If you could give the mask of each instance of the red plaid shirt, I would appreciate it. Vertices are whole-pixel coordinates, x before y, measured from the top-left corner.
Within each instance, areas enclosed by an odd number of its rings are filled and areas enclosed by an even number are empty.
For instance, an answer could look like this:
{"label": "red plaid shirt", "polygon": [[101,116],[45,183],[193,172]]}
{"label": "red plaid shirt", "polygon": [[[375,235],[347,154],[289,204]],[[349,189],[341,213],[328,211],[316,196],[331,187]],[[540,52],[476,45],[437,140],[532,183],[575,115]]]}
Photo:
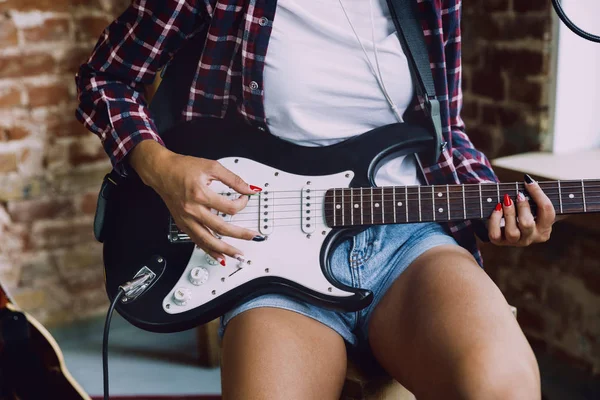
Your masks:
{"label": "red plaid shirt", "polygon": [[[258,0],[135,0],[127,10],[105,29],[87,63],[82,65],[76,78],[80,104],[76,113],[77,117],[86,127],[99,136],[116,170],[122,170],[122,161],[131,149],[142,140],[151,139],[162,143],[143,96],[144,86],[153,82],[156,72],[168,62],[187,39],[195,35],[204,35],[205,43],[189,94],[188,106],[182,111],[181,119],[188,120],[204,116],[223,117],[232,104],[250,124],[262,129],[267,129],[263,102],[263,68],[276,7],[276,1]],[[424,166],[426,178],[433,184],[493,182],[497,180],[486,157],[475,149],[465,132],[460,112],[462,106],[461,67],[460,0],[418,0],[419,17],[425,36],[438,99],[440,101],[444,139],[447,143],[437,164]],[[449,228],[460,244],[470,250],[481,265],[481,257],[477,249],[471,221],[449,224]]]}

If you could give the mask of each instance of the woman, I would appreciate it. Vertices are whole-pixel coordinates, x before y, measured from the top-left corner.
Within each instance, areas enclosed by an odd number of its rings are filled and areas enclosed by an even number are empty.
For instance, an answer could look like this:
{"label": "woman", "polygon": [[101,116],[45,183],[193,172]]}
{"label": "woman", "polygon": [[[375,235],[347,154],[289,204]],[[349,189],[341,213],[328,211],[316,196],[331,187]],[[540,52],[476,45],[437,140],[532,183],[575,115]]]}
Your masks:
{"label": "woman", "polygon": [[[196,244],[224,264],[226,256],[238,258],[241,252],[213,235],[260,240],[259,233],[219,222],[210,209],[232,214],[246,207],[247,195],[234,200],[221,199],[207,185],[217,179],[244,195],[262,191],[214,161],[181,156],[164,148],[141,92],[186,40],[201,34],[206,40],[181,119],[189,120],[206,116],[229,118],[229,112],[243,117],[248,124],[295,143],[308,146],[328,145],[377,127],[400,121],[411,113],[414,86],[385,0],[307,0],[249,1],[137,0],[104,31],[90,59],[81,68],[77,77],[80,105],[76,116],[101,139],[116,169],[125,174],[130,167],[163,198],[179,227],[186,231]],[[369,346],[380,365],[420,399],[540,399],[540,379],[535,357],[500,292],[479,266],[480,256],[475,246],[474,223],[468,222],[453,225],[427,224],[388,225],[370,228],[341,244],[332,255],[333,272],[341,282],[371,289],[376,296],[372,305],[356,314],[328,311],[284,296],[266,295],[241,304],[223,316],[221,331],[223,338],[222,381],[224,399],[338,399],[345,375],[346,346]],[[460,0],[428,0],[419,2],[419,18],[424,30],[441,110],[445,147],[436,165],[424,165],[425,183],[414,156],[398,157],[386,161],[375,177],[378,185],[470,183],[497,181],[486,158],[468,141],[461,118]],[[527,189],[540,210],[535,221],[525,197],[505,198],[487,222],[490,240],[497,245],[524,245],[548,240],[555,215],[551,203],[535,182],[527,178]]]}

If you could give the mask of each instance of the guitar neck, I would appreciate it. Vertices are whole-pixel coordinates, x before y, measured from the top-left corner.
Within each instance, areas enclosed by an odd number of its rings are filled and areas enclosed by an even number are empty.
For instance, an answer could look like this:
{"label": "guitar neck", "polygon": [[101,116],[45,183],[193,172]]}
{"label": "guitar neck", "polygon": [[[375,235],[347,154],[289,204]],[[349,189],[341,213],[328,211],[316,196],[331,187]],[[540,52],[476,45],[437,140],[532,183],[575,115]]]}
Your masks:
{"label": "guitar neck", "polygon": [[[506,193],[515,201],[518,192],[522,192],[528,200],[535,216],[537,207],[530,198],[523,182],[493,183],[450,185],[349,188],[329,189],[325,194],[325,204],[324,208],[326,223],[331,227],[359,226],[398,223],[433,222],[444,222],[474,219],[486,219],[491,215],[497,204],[502,202]],[[555,181],[539,182],[540,186],[552,202],[557,215],[600,212],[600,180],[571,180],[567,181]]]}

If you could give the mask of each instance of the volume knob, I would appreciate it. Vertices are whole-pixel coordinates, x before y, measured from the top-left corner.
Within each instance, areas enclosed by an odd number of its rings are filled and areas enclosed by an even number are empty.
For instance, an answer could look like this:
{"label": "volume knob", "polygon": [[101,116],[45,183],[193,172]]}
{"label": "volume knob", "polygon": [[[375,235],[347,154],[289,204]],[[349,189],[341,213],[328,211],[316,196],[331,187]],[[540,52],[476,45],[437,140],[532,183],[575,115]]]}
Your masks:
{"label": "volume knob", "polygon": [[209,276],[209,272],[206,268],[200,267],[194,267],[190,272],[189,276],[189,280],[193,285],[198,286],[202,285],[203,284],[208,280]]}
{"label": "volume knob", "polygon": [[217,264],[217,261],[212,257],[208,254],[206,254],[205,257],[206,261],[209,265],[213,266]]}
{"label": "volume knob", "polygon": [[174,303],[181,306],[185,306],[187,303],[187,301],[191,299],[191,292],[189,289],[185,288],[177,288],[173,294],[173,299]]}

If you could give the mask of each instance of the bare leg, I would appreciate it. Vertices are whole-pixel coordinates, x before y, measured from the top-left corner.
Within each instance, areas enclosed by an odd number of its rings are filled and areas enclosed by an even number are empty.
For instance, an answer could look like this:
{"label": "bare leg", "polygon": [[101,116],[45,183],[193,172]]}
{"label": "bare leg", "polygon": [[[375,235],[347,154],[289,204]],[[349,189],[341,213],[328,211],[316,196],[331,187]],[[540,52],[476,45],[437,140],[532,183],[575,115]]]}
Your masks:
{"label": "bare leg", "polygon": [[255,308],[238,315],[229,322],[223,340],[222,369],[222,387],[224,400],[243,400],[248,399],[267,400],[271,399],[302,400],[335,400],[339,399],[345,377],[346,367],[346,349],[343,339],[335,331],[315,320],[294,312],[275,308]]}
{"label": "bare leg", "polygon": [[375,356],[388,372],[415,394],[418,400],[435,399],[512,399],[536,400],[541,398],[539,370],[533,353],[502,294],[468,252],[457,246],[439,246],[423,254],[401,275],[375,309],[369,327],[369,342]]}

